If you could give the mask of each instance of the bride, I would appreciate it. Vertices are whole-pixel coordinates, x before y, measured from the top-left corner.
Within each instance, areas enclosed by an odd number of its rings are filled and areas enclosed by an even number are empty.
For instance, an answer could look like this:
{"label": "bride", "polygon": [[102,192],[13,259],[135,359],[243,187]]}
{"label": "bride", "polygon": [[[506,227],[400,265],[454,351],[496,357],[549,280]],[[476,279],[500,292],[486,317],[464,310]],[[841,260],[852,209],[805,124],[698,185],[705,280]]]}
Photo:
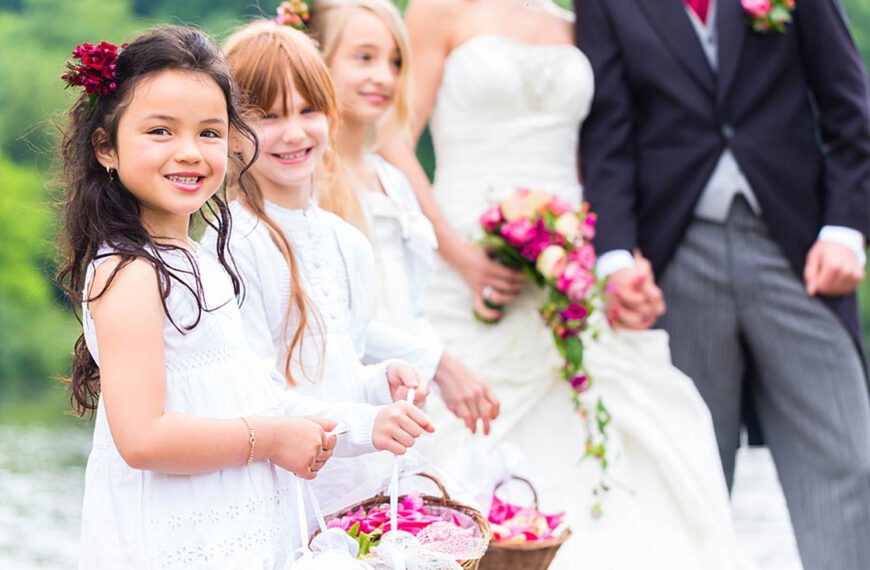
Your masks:
{"label": "bride", "polygon": [[[609,490],[603,501],[603,516],[591,518],[592,492],[599,476],[595,463],[582,461],[584,430],[571,402],[571,390],[559,377],[560,358],[537,312],[540,297],[521,275],[494,263],[475,242],[480,214],[520,186],[545,191],[578,205],[583,196],[577,173],[578,131],[590,107],[594,86],[590,63],[573,44],[573,15],[547,0],[412,0],[406,14],[413,54],[417,138],[428,120],[435,148],[436,172],[431,188],[409,145],[394,143],[382,153],[409,175],[425,213],[436,227],[441,258],[427,295],[428,315],[449,350],[488,379],[500,398],[502,412],[489,438],[477,443],[490,453],[506,442],[521,450],[538,487],[543,511],[567,510],[573,536],[561,549],[552,569],[727,569],[744,568],[735,540],[725,485],[709,413],[691,381],[671,365],[666,332],[613,330],[604,322],[597,342],[587,338],[586,365],[596,384],[584,397],[603,398],[611,412]],[[461,424],[443,412],[438,419],[442,465],[456,464],[456,451],[464,436]],[[494,326],[475,320],[472,309],[484,317],[502,317]],[[638,287],[638,294],[659,295],[656,289]],[[492,304],[505,306],[500,312],[491,310]]]}

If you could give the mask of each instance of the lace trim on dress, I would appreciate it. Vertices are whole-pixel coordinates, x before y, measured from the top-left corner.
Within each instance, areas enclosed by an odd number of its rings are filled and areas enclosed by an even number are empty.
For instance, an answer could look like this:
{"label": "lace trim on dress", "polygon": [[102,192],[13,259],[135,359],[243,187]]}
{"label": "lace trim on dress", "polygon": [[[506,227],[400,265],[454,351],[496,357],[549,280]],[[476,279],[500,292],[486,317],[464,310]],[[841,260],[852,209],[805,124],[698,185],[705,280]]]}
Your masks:
{"label": "lace trim on dress", "polygon": [[239,351],[238,347],[231,345],[225,345],[202,351],[175,354],[167,353],[165,359],[165,364],[167,371],[176,372],[190,372],[195,369],[218,366],[230,360],[239,356]]}
{"label": "lace trim on dress", "polygon": [[[195,545],[184,545],[166,552],[158,552],[157,563],[159,568],[199,568],[205,563],[215,563],[235,559],[245,559],[245,568],[275,568],[274,553],[280,550],[273,544],[286,543],[287,553],[291,550],[290,509],[281,506],[290,500],[290,488],[277,488],[273,494],[267,497],[252,497],[247,500],[204,511],[196,510],[185,516],[177,515],[149,519],[149,531],[160,536],[155,544],[173,543],[172,537],[203,536],[207,538]],[[245,519],[255,521],[272,520],[271,525],[261,524],[253,528],[245,525]],[[227,528],[236,530],[231,536],[227,536]],[[262,558],[256,561],[257,552]]]}

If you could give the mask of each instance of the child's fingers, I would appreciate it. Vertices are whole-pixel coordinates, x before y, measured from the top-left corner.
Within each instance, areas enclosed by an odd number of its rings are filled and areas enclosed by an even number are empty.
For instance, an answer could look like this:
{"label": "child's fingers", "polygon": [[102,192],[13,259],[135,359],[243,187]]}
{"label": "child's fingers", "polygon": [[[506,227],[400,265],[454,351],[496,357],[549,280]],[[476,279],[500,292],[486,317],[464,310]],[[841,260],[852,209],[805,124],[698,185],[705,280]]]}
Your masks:
{"label": "child's fingers", "polygon": [[333,430],[337,425],[336,421],[331,419],[315,416],[306,416],[305,418],[317,424],[326,432]]}
{"label": "child's fingers", "polygon": [[407,432],[400,428],[398,428],[393,431],[392,438],[393,440],[404,448],[409,448],[413,446],[416,439]]}
{"label": "child's fingers", "polygon": [[332,436],[328,436],[324,438],[322,447],[323,451],[330,452],[330,454],[337,444],[337,436],[333,435]]}
{"label": "child's fingers", "polygon": [[415,422],[409,417],[398,417],[398,424],[401,430],[411,436],[415,439],[421,435],[422,435],[423,431],[422,427]]}
{"label": "child's fingers", "polygon": [[409,407],[408,416],[418,425],[426,431],[430,433],[434,432],[434,428],[431,424],[428,415],[419,408],[415,407]]}

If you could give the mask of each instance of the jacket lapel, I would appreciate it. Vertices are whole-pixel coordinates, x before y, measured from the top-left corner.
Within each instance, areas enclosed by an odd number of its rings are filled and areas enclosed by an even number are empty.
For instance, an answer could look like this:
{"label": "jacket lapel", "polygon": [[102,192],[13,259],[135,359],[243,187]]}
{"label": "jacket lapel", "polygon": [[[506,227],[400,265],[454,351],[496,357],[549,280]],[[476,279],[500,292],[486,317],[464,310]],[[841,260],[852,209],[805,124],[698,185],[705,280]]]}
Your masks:
{"label": "jacket lapel", "polygon": [[[688,16],[683,0],[635,0],[664,42],[693,77],[706,89],[712,94],[715,92],[715,77],[703,52],[703,48]],[[719,3],[724,3],[728,0],[719,0]]]}
{"label": "jacket lapel", "polygon": [[747,26],[746,17],[739,0],[717,0],[716,5],[717,12],[718,60],[717,103],[721,104],[734,78],[740,57]]}

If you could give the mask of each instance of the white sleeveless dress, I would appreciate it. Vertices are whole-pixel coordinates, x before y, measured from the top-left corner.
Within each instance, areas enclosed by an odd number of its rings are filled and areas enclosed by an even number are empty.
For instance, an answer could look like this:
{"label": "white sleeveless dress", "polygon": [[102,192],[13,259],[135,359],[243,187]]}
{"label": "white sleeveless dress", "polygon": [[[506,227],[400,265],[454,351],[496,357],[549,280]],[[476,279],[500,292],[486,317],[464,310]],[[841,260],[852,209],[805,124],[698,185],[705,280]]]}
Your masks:
{"label": "white sleeveless dress", "polygon": [[[501,415],[490,438],[476,440],[483,454],[506,442],[520,449],[527,459],[524,471],[537,483],[544,511],[567,510],[574,536],[562,548],[551,569],[743,569],[732,527],[728,500],[709,413],[690,379],[671,366],[667,335],[663,331],[613,332],[605,327],[598,341],[587,340],[586,364],[596,384],[588,398],[603,397],[613,416],[610,432],[612,490],[603,501],[604,517],[593,521],[589,513],[598,468],[590,461],[581,463],[584,434],[571,402],[571,391],[559,377],[560,359],[538,313],[540,298],[532,285],[507,309],[501,322],[490,327],[473,319],[471,292],[458,273],[440,259],[427,296],[427,312],[445,347],[488,380],[501,398]],[[542,190],[579,205],[583,194],[577,175],[578,132],[590,106],[594,85],[591,66],[581,51],[570,45],[528,45],[501,36],[481,35],[465,42],[448,54],[430,126],[436,153],[435,196],[455,232],[472,240],[481,235],[477,219],[484,210],[520,186]],[[456,449],[462,445],[463,427],[446,412],[436,417],[443,467],[456,462]]]}
{"label": "white sleeveless dress", "polygon": [[[291,474],[267,461],[195,475],[174,475],[130,468],[114,445],[102,398],[97,409],[92,448],[87,463],[82,518],[80,569],[86,570],[169,569],[226,569],[235,568],[274,570],[289,567],[297,535],[292,524],[296,519]],[[275,416],[283,414],[282,398],[261,362],[246,342],[241,317],[227,273],[212,259],[200,251],[194,257],[200,273],[207,307],[214,310],[203,312],[195,328],[182,334],[166,317],[163,325],[166,379],[166,410],[211,418],[238,418],[242,416]],[[170,314],[180,327],[193,325],[198,313],[193,295],[174,282],[166,303]],[[83,307],[83,327],[87,346],[98,365],[100,358],[93,321],[86,302]],[[161,253],[172,267],[190,272],[191,265],[181,252]],[[97,260],[89,269],[85,292],[89,288]],[[239,438],[245,430],[240,420]],[[193,284],[189,274],[183,278]]]}

